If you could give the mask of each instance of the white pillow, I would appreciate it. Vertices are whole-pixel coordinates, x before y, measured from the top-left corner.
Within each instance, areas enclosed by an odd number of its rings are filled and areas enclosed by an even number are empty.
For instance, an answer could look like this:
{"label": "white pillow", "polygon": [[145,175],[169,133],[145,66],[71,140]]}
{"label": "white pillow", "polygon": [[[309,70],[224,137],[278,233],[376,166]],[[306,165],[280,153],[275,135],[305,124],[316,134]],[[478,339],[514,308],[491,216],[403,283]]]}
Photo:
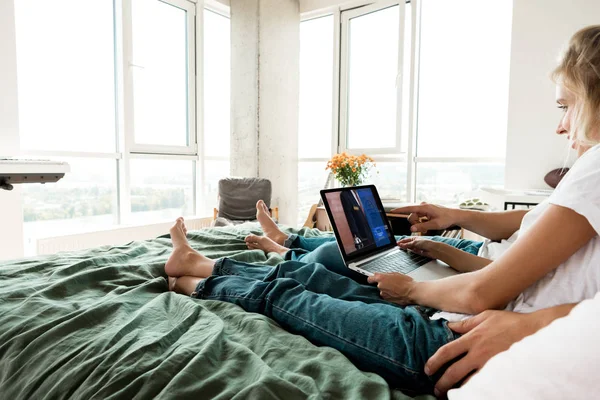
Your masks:
{"label": "white pillow", "polygon": [[513,400],[528,399],[541,399],[545,400],[558,399],[583,399],[600,398],[600,293],[592,299],[582,302],[572,310],[568,316],[557,320],[538,332],[514,344],[506,351],[497,355],[488,361],[484,368],[460,389],[454,389],[448,392],[448,400],[481,399],[509,399]]}

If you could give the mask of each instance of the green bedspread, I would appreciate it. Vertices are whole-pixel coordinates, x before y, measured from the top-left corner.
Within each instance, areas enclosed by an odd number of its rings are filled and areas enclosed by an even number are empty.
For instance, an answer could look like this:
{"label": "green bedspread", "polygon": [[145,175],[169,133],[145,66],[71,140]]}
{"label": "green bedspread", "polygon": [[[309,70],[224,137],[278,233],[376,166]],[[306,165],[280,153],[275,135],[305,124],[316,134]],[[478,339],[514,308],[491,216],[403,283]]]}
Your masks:
{"label": "green bedspread", "polygon": [[[380,376],[360,371],[340,353],[330,348],[315,346],[302,337],[288,333],[267,317],[246,312],[234,305],[213,301],[199,301],[169,292],[163,266],[171,251],[171,241],[166,236],[154,240],[14,261],[0,264],[0,399],[119,398],[286,399],[325,398],[348,399],[408,398],[398,391],[391,390]],[[275,266],[282,258],[273,254],[267,258],[260,250],[247,251],[242,240],[252,229],[247,225],[235,228],[218,228],[192,232],[188,236],[192,245],[210,257],[230,256],[240,260]],[[303,231],[307,236],[316,235],[318,231]]]}

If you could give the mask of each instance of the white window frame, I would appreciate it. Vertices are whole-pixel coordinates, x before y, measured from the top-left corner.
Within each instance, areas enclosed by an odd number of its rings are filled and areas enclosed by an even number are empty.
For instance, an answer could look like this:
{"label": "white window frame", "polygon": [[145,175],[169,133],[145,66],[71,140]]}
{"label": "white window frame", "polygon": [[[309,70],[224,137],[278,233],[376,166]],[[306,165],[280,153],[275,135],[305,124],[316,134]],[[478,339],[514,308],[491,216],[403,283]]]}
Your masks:
{"label": "white window frame", "polygon": [[[360,7],[343,11],[340,18],[341,28],[340,60],[339,115],[339,152],[345,151],[356,154],[366,153],[374,155],[381,154],[402,154],[401,143],[403,82],[404,52],[404,40],[405,0],[384,0]],[[398,68],[396,80],[396,132],[395,139],[396,145],[391,147],[363,149],[365,148],[348,148],[348,127],[349,75],[349,44],[350,20],[356,18],[389,8],[395,6],[399,6],[399,15]]]}
{"label": "white window frame", "polygon": [[334,30],[332,39],[334,44],[333,48],[334,50],[332,55],[333,59],[333,66],[332,75],[333,79],[332,112],[332,127],[330,147],[330,154],[329,158],[319,157],[298,157],[298,163],[305,162],[323,162],[324,166],[338,150],[338,135],[339,113],[339,97],[340,57],[340,21],[341,7],[332,7],[312,12],[302,14],[300,23],[333,15]]}
{"label": "white window frame", "polygon": [[126,18],[122,21],[128,21],[127,25],[123,27],[122,38],[124,44],[122,66],[123,82],[125,91],[124,106],[125,117],[128,122],[124,131],[128,149],[132,153],[166,154],[181,155],[195,155],[198,151],[195,116],[196,108],[195,104],[196,84],[194,75],[196,66],[195,51],[195,43],[196,31],[195,27],[196,13],[196,4],[186,0],[157,0],[163,3],[176,7],[186,12],[187,44],[187,65],[188,75],[186,80],[188,85],[187,90],[188,105],[187,114],[187,146],[173,146],[137,143],[135,140],[133,84],[133,69],[138,67],[134,62],[131,24],[132,19],[131,0],[122,0],[123,14]]}
{"label": "white window frame", "polygon": [[[357,154],[363,153],[381,156],[375,160],[379,163],[392,162],[407,162],[407,199],[389,199],[387,200],[415,202],[417,194],[416,185],[416,172],[419,163],[505,163],[505,157],[417,157],[418,122],[419,112],[419,66],[420,58],[421,0],[387,0],[377,1],[359,0],[339,7],[333,7],[302,14],[301,19],[303,21],[331,14],[335,15],[335,46],[333,111],[334,121],[332,128],[332,154],[346,152]],[[347,21],[358,16],[367,14],[395,5],[400,5],[399,59],[398,66],[399,70],[397,82],[396,147],[391,148],[357,149],[347,148],[348,62],[348,25]],[[401,149],[402,108],[407,107],[408,118],[407,149]],[[409,42],[404,38],[406,3],[411,3],[411,36]],[[410,74],[410,83],[408,104],[402,104],[403,74]],[[404,72],[404,48],[407,44],[411,46],[409,70]],[[299,158],[299,162],[306,161],[328,161],[322,158]]]}
{"label": "white window frame", "polygon": [[231,19],[230,8],[214,0],[204,0],[204,4],[198,4],[196,14],[196,24],[197,28],[196,41],[196,57],[197,61],[196,66],[197,98],[197,123],[196,127],[198,148],[199,149],[197,153],[198,159],[196,170],[196,178],[197,186],[194,192],[196,197],[195,206],[195,212],[207,209],[206,176],[205,161],[230,161],[230,157],[216,156],[211,156],[206,154],[204,148],[204,65],[202,60],[204,59],[204,15],[205,9],[226,18]]}
{"label": "white window frame", "polygon": [[409,195],[409,201],[413,202],[417,201],[416,179],[417,169],[419,164],[430,163],[479,163],[483,164],[494,163],[498,163],[505,164],[505,157],[420,157],[416,156],[417,152],[418,127],[419,113],[419,76],[421,21],[422,0],[409,0],[413,3],[412,12],[412,31],[411,35],[412,39],[412,50],[411,79],[410,126],[409,147],[408,151],[411,162],[408,163],[408,176],[407,191]]}
{"label": "white window frame", "polygon": [[197,110],[203,106],[196,89],[197,81],[196,69],[198,65],[202,65],[202,57],[198,58],[196,47],[197,36],[202,37],[203,33],[201,28],[196,29],[196,17],[198,5],[194,2],[186,0],[158,0],[162,2],[186,11],[188,81],[188,146],[173,146],[140,144],[135,142],[134,126],[133,68],[137,67],[133,64],[132,17],[131,0],[115,0],[115,47],[118,60],[117,64],[119,81],[117,88],[119,126],[118,132],[119,138],[119,145],[118,149],[122,151],[122,158],[118,163],[118,224],[129,224],[131,220],[131,160],[145,158],[179,160],[192,160],[192,186],[193,198],[192,213],[196,216],[198,209],[198,137]]}
{"label": "white window frame", "polygon": [[203,59],[202,44],[204,34],[202,20],[204,7],[208,9],[229,18],[229,8],[211,0],[200,1],[192,0],[158,0],[186,11],[187,21],[188,103],[188,146],[173,146],[136,144],[134,139],[133,114],[133,96],[132,53],[132,29],[131,0],[113,0],[114,46],[114,66],[115,108],[115,144],[113,152],[65,151],[49,151],[22,149],[20,154],[24,156],[77,158],[84,159],[113,159],[116,164],[117,209],[113,227],[131,224],[131,172],[130,163],[132,159],[160,159],[192,161],[191,165],[193,180],[193,214],[196,216],[203,200],[199,190],[203,187],[202,160],[222,159],[222,157],[205,157],[198,143],[202,143],[203,127]]}

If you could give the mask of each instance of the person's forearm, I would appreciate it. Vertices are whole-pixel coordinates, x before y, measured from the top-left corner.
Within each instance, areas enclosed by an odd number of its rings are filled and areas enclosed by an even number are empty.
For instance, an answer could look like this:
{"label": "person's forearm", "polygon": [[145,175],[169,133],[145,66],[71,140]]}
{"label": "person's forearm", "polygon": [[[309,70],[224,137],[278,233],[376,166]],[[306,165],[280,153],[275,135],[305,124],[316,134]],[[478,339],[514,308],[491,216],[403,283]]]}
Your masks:
{"label": "person's forearm", "polygon": [[[438,280],[421,282],[415,282],[409,296],[411,303],[434,308],[445,311],[469,314],[477,314],[490,308],[484,299],[479,297],[478,282],[482,271],[475,271]],[[554,320],[567,315],[576,304],[566,304],[545,309],[529,314],[536,330],[543,328]],[[502,307],[493,307],[501,309]]]}
{"label": "person's forearm", "polygon": [[458,209],[454,211],[455,223],[463,228],[490,239],[497,241],[507,239],[519,229],[522,220],[524,216],[529,210],[518,210],[499,212],[486,212],[470,210],[462,210]]}
{"label": "person's forearm", "polygon": [[476,314],[483,311],[482,302],[477,297],[476,275],[479,274],[479,270],[432,281],[414,282],[411,289],[408,297],[410,303],[434,308],[440,310],[451,312],[470,314]]}
{"label": "person's forearm", "polygon": [[576,302],[571,304],[566,304],[552,307],[544,309],[534,312],[530,314],[532,323],[536,331],[541,329],[548,325],[555,320],[563,317],[567,316],[570,312],[577,304]]}
{"label": "person's forearm", "polygon": [[440,242],[441,246],[439,252],[439,259],[458,271],[463,272],[470,272],[478,270],[484,267],[493,261],[464,251]]}

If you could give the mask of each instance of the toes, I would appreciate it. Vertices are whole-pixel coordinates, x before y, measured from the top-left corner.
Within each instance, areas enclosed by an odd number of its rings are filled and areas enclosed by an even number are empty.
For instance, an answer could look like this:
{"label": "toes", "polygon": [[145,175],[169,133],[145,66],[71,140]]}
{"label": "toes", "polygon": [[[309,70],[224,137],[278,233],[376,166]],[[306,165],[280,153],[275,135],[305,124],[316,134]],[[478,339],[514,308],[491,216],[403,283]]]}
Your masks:
{"label": "toes", "polygon": [[256,204],[256,206],[257,210],[261,210],[263,206],[264,203],[263,200],[258,200]]}
{"label": "toes", "polygon": [[248,242],[258,242],[260,238],[260,236],[258,236],[250,234],[251,235],[246,236],[245,241]]}
{"label": "toes", "polygon": [[263,209],[268,215],[270,213],[269,209],[265,203],[261,200]]}

